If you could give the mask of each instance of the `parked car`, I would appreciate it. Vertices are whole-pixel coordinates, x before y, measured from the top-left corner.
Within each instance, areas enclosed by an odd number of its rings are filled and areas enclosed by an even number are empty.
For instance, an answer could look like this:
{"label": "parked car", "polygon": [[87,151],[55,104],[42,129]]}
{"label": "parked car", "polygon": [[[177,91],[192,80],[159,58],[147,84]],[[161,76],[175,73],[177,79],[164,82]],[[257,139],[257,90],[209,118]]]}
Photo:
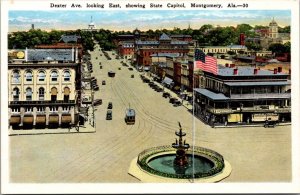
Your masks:
{"label": "parked car", "polygon": [[169,102],[173,104],[177,99],[178,98],[171,97],[169,101]]}
{"label": "parked car", "polygon": [[95,106],[103,104],[102,103],[102,99],[97,99],[93,101],[93,105]]}
{"label": "parked car", "polygon": [[98,91],[99,90],[99,86],[98,85],[94,85],[96,86],[93,86],[93,90]]}
{"label": "parked car", "polygon": [[131,78],[134,78],[134,75],[132,73]]}
{"label": "parked car", "polygon": [[118,70],[121,70],[121,67],[119,67]]}
{"label": "parked car", "polygon": [[272,127],[274,128],[276,125],[277,121],[272,121],[266,120],[264,126],[265,128]]}
{"label": "parked car", "polygon": [[176,99],[173,104],[175,107],[182,105],[181,101],[177,99]]}
{"label": "parked car", "polygon": [[164,92],[162,96],[166,98],[170,97],[170,93],[166,92]]}
{"label": "parked car", "polygon": [[131,71],[134,69],[130,67],[127,69]]}
{"label": "parked car", "polygon": [[112,110],[107,110],[106,119],[107,120],[112,120]]}
{"label": "parked car", "polygon": [[163,88],[159,87],[158,86],[155,90],[158,92],[162,92],[163,90]]}
{"label": "parked car", "polygon": [[113,108],[113,106],[112,102],[109,102],[108,105],[109,106],[106,108],[111,109]]}
{"label": "parked car", "polygon": [[102,82],[102,85],[106,85],[106,81],[104,79]]}

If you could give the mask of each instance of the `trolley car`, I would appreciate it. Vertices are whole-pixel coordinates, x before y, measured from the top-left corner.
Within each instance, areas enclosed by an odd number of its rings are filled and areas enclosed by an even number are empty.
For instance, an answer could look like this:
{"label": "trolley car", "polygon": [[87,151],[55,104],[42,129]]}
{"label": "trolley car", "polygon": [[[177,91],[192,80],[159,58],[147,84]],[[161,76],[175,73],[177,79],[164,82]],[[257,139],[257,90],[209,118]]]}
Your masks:
{"label": "trolley car", "polygon": [[127,125],[128,124],[131,125],[132,123],[132,125],[135,124],[135,110],[130,108],[128,109],[126,109],[125,117],[125,121]]}

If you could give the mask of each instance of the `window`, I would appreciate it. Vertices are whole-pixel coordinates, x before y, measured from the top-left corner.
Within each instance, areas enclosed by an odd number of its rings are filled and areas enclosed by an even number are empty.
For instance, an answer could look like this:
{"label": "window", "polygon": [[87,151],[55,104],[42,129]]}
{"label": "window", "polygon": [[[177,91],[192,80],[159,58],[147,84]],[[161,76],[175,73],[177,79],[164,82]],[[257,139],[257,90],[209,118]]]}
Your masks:
{"label": "window", "polygon": [[54,112],[52,111],[57,111],[59,109],[55,106],[51,106],[50,109],[50,111]]}
{"label": "window", "polygon": [[14,88],[13,91],[13,101],[19,101],[19,89],[18,88]]}
{"label": "window", "polygon": [[25,110],[25,112],[32,112],[33,108],[31,107],[26,107]]}
{"label": "window", "polygon": [[68,70],[64,72],[64,81],[70,81],[70,76],[71,78],[70,72]]}
{"label": "window", "polygon": [[18,70],[14,70],[13,73],[12,78],[13,76],[12,82],[15,83],[20,83],[20,74]]}
{"label": "window", "polygon": [[55,81],[53,82],[58,81],[58,74],[56,70],[54,71],[52,71],[51,74],[51,81]]}
{"label": "window", "polygon": [[28,82],[32,82],[32,72],[31,71],[27,71],[25,74],[26,80]]}
{"label": "window", "polygon": [[38,81],[45,81],[45,76],[46,76],[44,71],[40,71],[38,74]]}
{"label": "window", "polygon": [[26,91],[26,99],[27,101],[31,101],[32,99],[32,89],[31,88],[27,88]]}
{"label": "window", "polygon": [[39,90],[39,100],[44,100],[45,91],[43,87],[40,87]]}
{"label": "window", "polygon": [[14,113],[16,113],[20,112],[20,107],[16,107],[18,108],[13,108],[10,110]]}

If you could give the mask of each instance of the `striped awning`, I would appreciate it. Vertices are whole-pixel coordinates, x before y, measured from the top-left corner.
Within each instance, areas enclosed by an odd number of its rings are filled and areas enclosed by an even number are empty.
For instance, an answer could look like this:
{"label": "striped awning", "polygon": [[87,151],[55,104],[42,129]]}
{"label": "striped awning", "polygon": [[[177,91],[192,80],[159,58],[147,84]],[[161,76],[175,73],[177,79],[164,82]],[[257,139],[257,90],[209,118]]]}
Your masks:
{"label": "striped awning", "polygon": [[46,115],[37,115],[36,118],[36,124],[45,124],[46,122]]}
{"label": "striped awning", "polygon": [[26,124],[33,124],[33,115],[25,115],[23,118],[23,123]]}
{"label": "striped awning", "polygon": [[21,120],[21,119],[20,115],[14,115],[10,117],[10,124],[12,125],[16,125],[20,124]]}
{"label": "striped awning", "polygon": [[71,114],[63,114],[61,118],[61,123],[71,123],[72,119]]}
{"label": "striped awning", "polygon": [[52,114],[50,115],[49,116],[49,123],[58,123],[59,122],[59,118],[58,114]]}

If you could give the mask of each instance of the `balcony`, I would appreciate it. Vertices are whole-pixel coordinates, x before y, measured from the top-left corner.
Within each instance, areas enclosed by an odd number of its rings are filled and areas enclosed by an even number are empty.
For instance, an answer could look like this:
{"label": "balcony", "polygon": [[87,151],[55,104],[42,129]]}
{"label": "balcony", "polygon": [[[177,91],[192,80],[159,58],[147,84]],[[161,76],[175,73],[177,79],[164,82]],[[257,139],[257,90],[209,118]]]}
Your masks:
{"label": "balcony", "polygon": [[233,113],[233,110],[230,108],[219,108],[207,107],[207,110],[212,113],[215,114],[228,114]]}
{"label": "balcony", "polygon": [[262,94],[231,94],[231,99],[290,99],[291,97],[291,93],[266,93]]}
{"label": "balcony", "polygon": [[9,106],[16,106],[14,105],[23,106],[21,105],[30,106],[39,106],[56,105],[75,105],[75,100],[63,101],[65,100],[57,100],[55,101],[11,101],[9,102]]}

